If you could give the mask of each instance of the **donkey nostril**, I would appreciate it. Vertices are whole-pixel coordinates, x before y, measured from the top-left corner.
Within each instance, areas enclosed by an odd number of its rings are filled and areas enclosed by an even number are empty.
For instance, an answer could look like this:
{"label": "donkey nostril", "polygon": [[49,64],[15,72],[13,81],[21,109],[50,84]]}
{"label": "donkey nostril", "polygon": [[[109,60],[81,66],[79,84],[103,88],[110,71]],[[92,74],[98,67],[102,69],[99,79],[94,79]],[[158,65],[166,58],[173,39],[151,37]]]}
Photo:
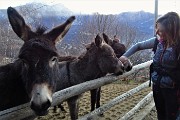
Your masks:
{"label": "donkey nostril", "polygon": [[33,101],[32,103],[31,101],[30,107],[32,110],[36,110],[36,106]]}
{"label": "donkey nostril", "polygon": [[37,104],[33,102],[31,102],[30,107],[35,113],[36,115],[41,116],[46,115],[48,113],[48,109],[51,105],[51,103],[48,99],[47,101],[40,105]]}
{"label": "donkey nostril", "polygon": [[124,72],[125,69],[123,65],[121,68]]}
{"label": "donkey nostril", "polygon": [[48,99],[48,101],[40,105],[35,104],[37,103],[31,102],[30,107],[35,113],[35,114],[39,116],[43,116],[48,114],[48,109],[51,105],[51,103]]}
{"label": "donkey nostril", "polygon": [[51,103],[48,99],[46,102],[42,104],[42,110],[47,110],[51,105]]}
{"label": "donkey nostril", "polygon": [[126,70],[126,71],[130,71],[132,68],[132,66],[128,66]]}

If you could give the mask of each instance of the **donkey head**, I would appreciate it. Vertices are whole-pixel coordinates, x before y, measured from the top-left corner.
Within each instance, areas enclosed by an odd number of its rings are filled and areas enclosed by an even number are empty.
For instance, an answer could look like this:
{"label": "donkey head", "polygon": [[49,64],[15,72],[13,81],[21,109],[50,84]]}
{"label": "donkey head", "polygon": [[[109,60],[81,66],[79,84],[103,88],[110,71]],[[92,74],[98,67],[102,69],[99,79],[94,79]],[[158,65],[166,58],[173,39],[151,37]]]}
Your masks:
{"label": "donkey head", "polygon": [[[118,42],[115,42],[111,39],[104,33],[101,35],[103,35],[104,41],[112,47],[117,57],[120,58],[126,51],[126,49],[125,45]],[[126,62],[123,62],[124,67],[126,71],[130,71],[132,68],[132,64],[129,59],[125,58],[127,59]]]}
{"label": "donkey head", "polygon": [[55,45],[58,39],[59,38],[63,38],[71,26],[71,25],[75,18],[74,16],[70,17],[67,21],[46,33],[44,27],[38,28],[36,32],[32,31],[30,27],[26,24],[24,19],[23,18],[14,8],[10,7],[7,10],[9,20],[12,27],[17,36],[21,38],[24,42],[23,46],[21,48],[18,56],[19,58],[22,62],[22,69],[20,75],[21,73],[23,83],[25,87],[27,93],[30,99],[30,106],[33,111],[38,115],[45,115],[48,111],[48,109],[51,105],[52,99],[52,95],[55,89],[55,85],[59,75],[58,60],[57,61],[58,54]]}
{"label": "donkey head", "polygon": [[124,67],[120,60],[117,58],[112,48],[112,47],[107,44],[103,42],[102,38],[98,35],[95,38],[95,42],[93,42],[90,44],[86,46],[87,51],[86,56],[87,54],[89,55],[89,59],[91,60],[95,59],[95,63],[93,64],[96,64],[102,73],[106,74],[109,73],[113,73],[117,75],[122,74],[124,70]]}

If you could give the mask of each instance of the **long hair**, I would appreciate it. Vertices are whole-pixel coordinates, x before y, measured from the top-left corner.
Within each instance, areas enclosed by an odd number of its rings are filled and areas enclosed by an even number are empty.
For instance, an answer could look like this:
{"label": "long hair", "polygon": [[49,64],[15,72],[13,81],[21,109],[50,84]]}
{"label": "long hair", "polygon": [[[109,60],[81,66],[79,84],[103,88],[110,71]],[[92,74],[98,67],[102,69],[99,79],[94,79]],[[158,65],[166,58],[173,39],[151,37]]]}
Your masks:
{"label": "long hair", "polygon": [[179,15],[175,12],[168,12],[168,13],[157,19],[156,23],[160,23],[164,28],[164,35],[166,36],[164,36],[166,40],[165,39],[166,43],[166,47],[169,46],[173,46],[174,50],[175,49],[177,57],[179,57],[180,51],[180,19]]}

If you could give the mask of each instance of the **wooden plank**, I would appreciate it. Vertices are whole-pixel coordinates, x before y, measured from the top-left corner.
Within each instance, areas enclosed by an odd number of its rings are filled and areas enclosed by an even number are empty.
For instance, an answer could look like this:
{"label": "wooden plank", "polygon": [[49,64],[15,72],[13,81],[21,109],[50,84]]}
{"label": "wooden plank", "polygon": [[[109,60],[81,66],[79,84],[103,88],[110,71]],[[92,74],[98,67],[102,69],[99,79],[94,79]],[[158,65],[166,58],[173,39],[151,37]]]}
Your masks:
{"label": "wooden plank", "polygon": [[154,100],[152,100],[149,104],[144,107],[139,111],[138,112],[135,116],[133,116],[132,120],[143,120],[150,112],[155,106]]}
{"label": "wooden plank", "polygon": [[19,120],[26,119],[27,117],[31,118],[29,117],[33,118],[32,117],[34,118],[35,116],[33,112],[30,108],[28,103],[26,104],[25,104],[15,107],[5,110],[0,112],[0,120]]}

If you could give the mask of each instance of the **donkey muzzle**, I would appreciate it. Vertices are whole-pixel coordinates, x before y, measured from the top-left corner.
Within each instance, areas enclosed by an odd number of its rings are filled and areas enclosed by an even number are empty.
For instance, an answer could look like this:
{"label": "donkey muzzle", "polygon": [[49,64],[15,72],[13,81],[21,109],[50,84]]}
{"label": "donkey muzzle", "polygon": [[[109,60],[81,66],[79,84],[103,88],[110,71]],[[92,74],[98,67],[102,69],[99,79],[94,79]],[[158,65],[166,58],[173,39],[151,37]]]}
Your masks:
{"label": "donkey muzzle", "polygon": [[47,84],[36,84],[38,85],[34,85],[32,92],[32,98],[31,96],[30,106],[33,111],[34,111],[36,115],[42,116],[47,114],[48,113],[48,109],[51,105],[52,101],[52,93],[50,89],[49,89]]}

